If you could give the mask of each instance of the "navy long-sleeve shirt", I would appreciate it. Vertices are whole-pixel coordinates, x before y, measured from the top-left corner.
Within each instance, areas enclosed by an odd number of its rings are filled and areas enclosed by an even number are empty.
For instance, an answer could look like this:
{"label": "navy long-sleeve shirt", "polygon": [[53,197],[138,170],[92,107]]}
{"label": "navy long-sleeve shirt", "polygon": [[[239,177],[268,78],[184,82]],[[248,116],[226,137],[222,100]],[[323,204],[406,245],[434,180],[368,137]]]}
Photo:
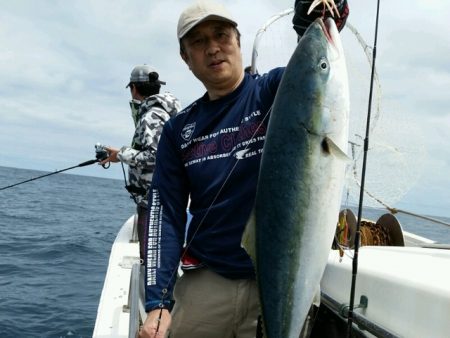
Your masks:
{"label": "navy long-sleeve shirt", "polygon": [[187,202],[191,199],[189,210],[192,216],[187,237],[189,255],[222,276],[233,279],[254,278],[254,270],[249,256],[241,246],[241,237],[253,205],[260,162],[267,127],[269,110],[273,102],[284,68],[278,68],[262,76],[253,76],[246,74],[241,84],[233,93],[214,101],[209,101],[207,93],[165,124],[158,148],[155,173],[149,196],[150,217],[149,222],[146,307],[147,311],[159,306],[161,299],[167,305],[170,299],[184,242]]}

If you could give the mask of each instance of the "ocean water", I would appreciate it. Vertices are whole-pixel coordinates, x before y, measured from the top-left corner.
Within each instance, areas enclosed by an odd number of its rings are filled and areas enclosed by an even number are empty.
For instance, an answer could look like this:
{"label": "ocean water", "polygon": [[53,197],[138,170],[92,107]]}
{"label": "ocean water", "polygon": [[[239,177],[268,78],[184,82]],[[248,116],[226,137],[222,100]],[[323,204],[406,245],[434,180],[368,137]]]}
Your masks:
{"label": "ocean water", "polygon": [[[0,191],[0,338],[63,337],[74,338],[91,337],[95,322],[97,309],[112,244],[120,227],[134,212],[134,204],[128,197],[121,180],[107,179],[66,174],[59,174]],[[398,217],[403,229],[442,243],[450,243],[450,228],[399,213]],[[0,188],[5,186],[45,174],[39,171],[0,167]],[[366,209],[362,216],[375,221],[387,211],[380,209]],[[440,219],[450,223],[449,217]]]}
{"label": "ocean water", "polygon": [[[8,189],[0,192],[0,337],[5,338],[54,337],[68,337],[72,338],[91,337],[95,322],[97,309],[112,244],[121,226],[135,211],[134,203],[128,198],[122,181],[116,180],[66,174],[58,174]],[[45,174],[39,171],[0,167],[0,188],[8,185]]]}

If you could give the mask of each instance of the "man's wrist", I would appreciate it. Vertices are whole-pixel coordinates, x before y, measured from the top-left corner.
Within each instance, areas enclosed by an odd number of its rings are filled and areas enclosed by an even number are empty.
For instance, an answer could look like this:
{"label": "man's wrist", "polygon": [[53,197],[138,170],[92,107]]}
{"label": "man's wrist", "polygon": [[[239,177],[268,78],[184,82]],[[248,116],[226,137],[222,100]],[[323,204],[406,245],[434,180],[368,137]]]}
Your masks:
{"label": "man's wrist", "polygon": [[155,310],[160,309],[167,309],[170,313],[174,305],[175,301],[171,300],[164,300],[162,301],[150,301],[146,302],[146,312],[148,313]]}

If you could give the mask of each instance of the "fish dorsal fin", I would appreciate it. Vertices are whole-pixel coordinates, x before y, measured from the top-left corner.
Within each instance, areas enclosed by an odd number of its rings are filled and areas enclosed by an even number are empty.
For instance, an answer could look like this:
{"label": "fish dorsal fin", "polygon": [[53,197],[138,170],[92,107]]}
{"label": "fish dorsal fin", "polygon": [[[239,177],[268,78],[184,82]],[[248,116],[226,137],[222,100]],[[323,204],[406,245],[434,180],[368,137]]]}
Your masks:
{"label": "fish dorsal fin", "polygon": [[243,247],[249,255],[251,258],[255,266],[256,260],[256,245],[255,243],[256,229],[255,212],[253,208],[249,218],[242,236],[241,243],[241,247]]}
{"label": "fish dorsal fin", "polygon": [[346,162],[350,162],[352,161],[342,149],[330,138],[326,136],[325,136],[322,141],[321,146],[322,146],[322,150],[326,153],[336,157],[337,158]]}

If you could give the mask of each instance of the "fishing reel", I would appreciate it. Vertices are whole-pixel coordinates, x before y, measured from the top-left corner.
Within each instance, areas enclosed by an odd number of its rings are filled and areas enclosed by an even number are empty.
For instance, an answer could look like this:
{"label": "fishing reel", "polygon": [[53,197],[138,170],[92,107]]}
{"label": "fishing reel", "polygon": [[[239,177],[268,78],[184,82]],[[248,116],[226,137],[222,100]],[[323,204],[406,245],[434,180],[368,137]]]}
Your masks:
{"label": "fishing reel", "polygon": [[[95,155],[98,162],[102,161],[109,157],[109,154],[105,146],[99,143],[96,143],[95,146]],[[102,164],[103,168],[108,169],[110,165],[110,163],[104,163],[106,164]]]}

